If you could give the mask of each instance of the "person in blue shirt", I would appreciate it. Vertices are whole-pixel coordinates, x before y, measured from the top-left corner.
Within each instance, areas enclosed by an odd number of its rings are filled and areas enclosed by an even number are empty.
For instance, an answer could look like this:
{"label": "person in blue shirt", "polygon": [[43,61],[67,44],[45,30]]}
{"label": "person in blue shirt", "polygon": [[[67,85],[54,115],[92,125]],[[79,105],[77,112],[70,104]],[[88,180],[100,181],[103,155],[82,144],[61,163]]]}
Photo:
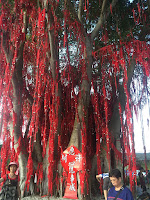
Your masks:
{"label": "person in blue shirt", "polygon": [[[119,169],[114,169],[112,170],[111,170],[109,174],[110,180],[113,186],[114,187],[111,187],[108,193],[108,195],[107,200],[114,200],[117,195],[119,196],[116,199],[119,200],[133,200],[133,197],[131,191],[125,186],[123,186],[122,182],[121,173]],[[119,195],[118,194],[119,192]]]}

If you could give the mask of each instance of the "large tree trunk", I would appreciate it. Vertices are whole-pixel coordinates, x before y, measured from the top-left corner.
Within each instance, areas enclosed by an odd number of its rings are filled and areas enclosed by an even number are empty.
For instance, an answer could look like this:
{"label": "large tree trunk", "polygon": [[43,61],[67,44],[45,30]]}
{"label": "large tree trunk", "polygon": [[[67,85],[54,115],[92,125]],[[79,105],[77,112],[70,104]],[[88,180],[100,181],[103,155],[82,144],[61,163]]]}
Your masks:
{"label": "large tree trunk", "polygon": [[[95,28],[90,36],[86,33],[86,32],[82,27],[83,34],[85,38],[85,52],[84,57],[86,65],[86,68],[82,75],[81,92],[81,96],[79,95],[77,111],[76,112],[73,130],[71,136],[68,146],[75,145],[81,152],[82,150],[82,142],[83,142],[81,134],[81,131],[83,128],[85,122],[86,128],[87,131],[88,127],[88,113],[90,98],[91,83],[92,73],[92,69],[93,59],[92,55],[93,47],[93,41],[96,36],[101,28],[101,27],[105,22],[110,13],[110,9],[109,11],[108,9],[106,13],[106,7],[107,1],[103,1],[102,9],[101,11],[100,18]],[[78,15],[78,19],[76,15],[73,10],[72,5],[70,1],[66,1],[67,6],[68,4],[68,8],[72,13],[74,17],[81,22],[81,28],[82,26],[82,20],[81,15],[82,17],[81,10],[83,9],[81,0],[80,2]],[[117,0],[113,0],[112,3],[112,7],[116,6]],[[82,197],[79,190],[78,195],[81,199]],[[106,157],[106,151],[103,155],[105,159]],[[95,165],[95,162],[93,162],[93,165]],[[108,167],[107,163],[105,167]],[[80,182],[78,178],[78,183]],[[85,187],[86,189],[86,185],[85,183]],[[91,181],[90,179],[89,182]],[[80,189],[80,184],[79,187]],[[88,198],[90,197],[85,197]]]}
{"label": "large tree trunk", "polygon": [[[120,150],[120,153],[122,148],[121,139],[121,125],[119,109],[119,103],[120,103],[122,111],[122,115],[125,109],[126,99],[127,98],[123,87],[124,86],[120,85],[118,86],[119,94],[119,98],[115,103],[113,106],[113,111],[110,122],[109,123],[109,130],[111,134],[112,134],[115,140],[115,145],[119,152]],[[132,59],[129,68],[128,66],[128,71],[127,73],[128,77],[128,81],[127,86],[128,92],[130,89],[130,85],[133,75],[136,64],[135,60],[133,59]],[[120,162],[122,161],[117,161],[117,163],[116,164],[116,160],[114,160],[114,167],[118,167],[123,174],[123,163]]]}
{"label": "large tree trunk", "polygon": [[[16,53],[17,55],[15,59],[15,67],[12,76],[11,83],[12,81],[13,91],[13,95],[12,102],[13,108],[11,112],[12,121],[10,124],[10,131],[12,144],[14,140],[14,148],[16,152],[18,155],[19,168],[20,182],[21,196],[23,197],[24,195],[27,170],[26,165],[27,167],[28,153],[26,148],[24,145],[27,141],[25,136],[24,140],[24,144],[23,142],[22,131],[22,124],[23,118],[22,113],[22,109],[23,101],[22,103],[23,85],[23,79],[22,75],[23,65],[23,52],[24,48],[25,38],[20,43],[20,45]],[[15,56],[15,48],[10,47],[12,46],[7,47],[6,42],[9,38],[6,32],[3,32],[3,47],[5,54],[7,63],[11,64],[10,65],[10,69],[12,69],[13,61],[13,56]],[[26,12],[23,13],[24,23],[24,29],[22,29],[23,33],[26,32],[27,24],[27,19]],[[31,96],[28,93],[27,98],[28,98],[30,103],[32,104],[33,100]],[[31,183],[30,192],[33,193],[33,185],[31,181]],[[21,148],[20,152],[18,153],[18,147]],[[19,144],[19,140],[21,141]]]}
{"label": "large tree trunk", "polygon": [[[15,126],[12,125],[12,129],[11,134],[12,132],[12,139],[14,135],[14,145],[16,152],[19,145],[19,141],[20,137],[21,139],[22,146],[20,143],[21,147],[21,151],[18,158],[19,164],[20,186],[21,192],[21,196],[24,196],[25,182],[26,182],[27,166],[28,154],[27,150],[24,146],[22,142],[23,142],[22,133],[22,118],[23,120],[22,111],[22,100],[23,82],[22,77],[23,59],[23,55],[24,41],[20,46],[19,50],[18,51],[17,61],[15,65],[15,68],[14,73],[12,78],[13,92],[14,90],[13,99],[13,107],[12,116],[14,112],[16,117]],[[33,184],[31,180],[30,186],[30,190],[29,194],[33,194]]]}
{"label": "large tree trunk", "polygon": [[[62,109],[61,100],[61,88],[60,75],[58,69],[59,64],[58,39],[54,32],[54,17],[49,7],[50,6],[47,2],[47,0],[44,0],[43,6],[46,10],[46,15],[48,35],[48,39],[50,47],[50,51],[47,55],[49,60],[49,63],[51,67],[51,71],[53,80],[53,84],[55,85],[54,93],[55,97],[55,103],[54,101],[55,107],[55,113],[56,117],[58,120],[57,129],[54,138],[54,152],[53,154],[54,158],[52,159],[57,160],[57,156],[59,156],[58,148],[61,149],[58,146],[58,138],[61,133],[61,113]],[[43,189],[42,193],[44,194],[48,194],[48,170],[49,164],[48,159],[49,155],[49,141],[48,141],[46,150],[46,154],[43,161],[43,165],[44,179],[42,182]],[[53,173],[53,180],[55,180],[58,166],[55,166],[55,169]],[[53,191],[54,195],[57,195],[58,191],[57,190],[57,186],[56,184],[53,188]],[[48,15],[48,11],[50,11],[50,16]],[[52,123],[53,125],[53,122],[49,122]],[[57,165],[59,164],[57,163],[56,163]],[[58,112],[57,110],[58,108]]]}
{"label": "large tree trunk", "polygon": [[[68,147],[72,145],[76,146],[81,152],[82,150],[82,143],[84,142],[82,137],[81,134],[81,128],[84,132],[84,124],[86,127],[86,131],[88,128],[88,116],[89,110],[88,112],[89,107],[90,97],[91,81],[92,73],[92,65],[93,61],[92,56],[92,47],[91,40],[87,35],[86,39],[85,48],[85,54],[86,68],[82,75],[83,81],[82,79],[81,88],[81,95],[79,95],[78,104],[78,105],[75,118],[74,125],[70,140]],[[82,199],[81,191],[80,188],[81,188],[80,183],[80,178],[78,174],[77,178],[78,184],[78,198],[81,199]],[[85,193],[86,198],[85,196],[86,199],[90,197],[88,195],[87,197]],[[87,187],[85,183],[85,192]],[[85,135],[88,133],[84,133]]]}
{"label": "large tree trunk", "polygon": [[[90,36],[89,38],[87,34],[85,46],[85,58],[84,58],[86,62],[86,68],[82,76],[83,79],[80,88],[81,86],[81,95],[79,95],[78,106],[73,129],[71,136],[70,141],[68,146],[75,145],[81,152],[81,144],[82,140],[81,135],[81,128],[83,128],[83,118],[84,118],[86,125],[87,128],[88,126],[88,111],[90,99],[91,80],[92,74],[92,65],[93,61],[92,54],[92,46]],[[78,119],[79,117],[79,121]]]}

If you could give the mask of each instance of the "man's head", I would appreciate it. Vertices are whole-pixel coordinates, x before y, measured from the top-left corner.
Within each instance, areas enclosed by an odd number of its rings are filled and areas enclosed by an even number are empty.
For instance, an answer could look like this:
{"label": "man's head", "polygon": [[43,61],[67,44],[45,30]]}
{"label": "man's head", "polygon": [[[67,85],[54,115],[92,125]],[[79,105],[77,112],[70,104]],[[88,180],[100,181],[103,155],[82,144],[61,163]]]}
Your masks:
{"label": "man's head", "polygon": [[143,167],[140,167],[139,171],[140,169],[140,172],[142,172],[144,171]]}
{"label": "man's head", "polygon": [[111,170],[109,174],[110,180],[113,186],[117,187],[121,186],[121,182],[122,178],[121,180],[121,174],[120,170],[116,169],[112,169],[114,170]]}

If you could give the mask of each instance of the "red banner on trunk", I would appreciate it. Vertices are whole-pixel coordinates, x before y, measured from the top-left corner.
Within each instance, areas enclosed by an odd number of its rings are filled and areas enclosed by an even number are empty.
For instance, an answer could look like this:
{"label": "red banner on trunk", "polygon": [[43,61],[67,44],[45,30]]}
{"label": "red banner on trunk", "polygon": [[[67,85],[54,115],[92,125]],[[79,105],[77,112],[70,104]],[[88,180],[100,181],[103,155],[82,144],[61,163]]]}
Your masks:
{"label": "red banner on trunk", "polygon": [[64,197],[62,198],[78,199],[77,194],[77,184],[76,173],[81,170],[82,170],[82,155],[80,151],[74,146],[73,145],[71,146],[65,150],[61,156],[61,161],[62,165],[67,172],[68,172],[67,183],[67,184]]}

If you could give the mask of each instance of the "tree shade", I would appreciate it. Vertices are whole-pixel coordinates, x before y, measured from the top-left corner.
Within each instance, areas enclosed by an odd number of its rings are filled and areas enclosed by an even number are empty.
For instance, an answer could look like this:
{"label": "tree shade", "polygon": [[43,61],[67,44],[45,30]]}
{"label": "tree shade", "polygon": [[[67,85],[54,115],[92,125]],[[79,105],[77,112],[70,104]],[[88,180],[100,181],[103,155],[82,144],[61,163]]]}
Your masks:
{"label": "tree shade", "polygon": [[[59,0],[55,1],[47,0],[35,1],[1,0],[0,30],[1,35],[0,42],[0,86],[1,110],[1,137],[3,141],[3,146],[1,151],[2,163],[2,175],[6,173],[6,166],[8,158],[19,162],[22,196],[28,194],[23,192],[26,187],[33,194],[33,177],[37,176],[36,190],[41,194],[62,195],[60,191],[66,176],[66,171],[61,169],[60,162],[61,153],[68,147],[74,144],[81,152],[83,157],[81,173],[79,171],[81,190],[81,195],[89,195],[91,191],[89,185],[91,181],[90,176],[92,165],[92,158],[97,155],[97,169],[99,174],[105,170],[102,166],[102,157],[107,156],[108,163],[107,170],[117,166],[117,162],[121,161],[122,165],[129,165],[130,175],[130,184],[132,189],[136,180],[136,162],[134,144],[133,122],[132,111],[139,109],[143,99],[142,95],[136,103],[133,99],[135,89],[134,80],[138,68],[142,71],[140,83],[143,87],[142,94],[149,91],[148,84],[148,79],[150,71],[149,24],[149,1],[140,2],[134,0],[132,4],[126,0],[119,1],[115,0],[92,1],[88,0],[82,1]],[[116,147],[119,141],[121,148]],[[105,154],[101,154],[104,149]]]}

